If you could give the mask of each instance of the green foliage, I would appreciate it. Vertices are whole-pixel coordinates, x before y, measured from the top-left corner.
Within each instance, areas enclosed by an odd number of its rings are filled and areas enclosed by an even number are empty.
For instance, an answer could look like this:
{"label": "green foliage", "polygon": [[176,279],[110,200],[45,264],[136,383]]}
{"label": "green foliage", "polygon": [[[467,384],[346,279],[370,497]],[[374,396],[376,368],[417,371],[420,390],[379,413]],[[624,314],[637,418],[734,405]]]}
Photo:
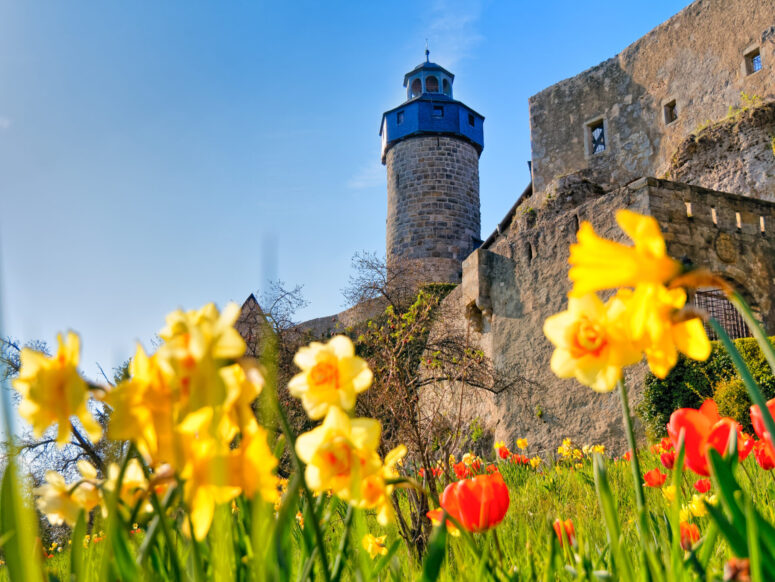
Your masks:
{"label": "green foliage", "polygon": [[484,435],[484,430],[480,419],[477,415],[471,422],[469,426],[469,437],[471,442],[475,443],[482,439]]}
{"label": "green foliage", "polygon": [[751,403],[745,384],[741,379],[735,377],[730,379],[720,382],[715,386],[713,398],[717,405],[721,415],[732,418],[742,425],[744,430],[750,434],[753,433],[749,412]]}
{"label": "green foliage", "polygon": [[[675,367],[665,379],[660,379],[649,373],[646,378],[643,399],[638,409],[639,416],[646,426],[647,434],[652,440],[666,436],[665,427],[673,411],[680,407],[698,408],[705,399],[715,397],[717,388],[733,379],[739,379],[729,355],[718,342],[713,342],[713,349],[711,355],[706,362],[697,362],[681,355]],[[734,341],[753,377],[759,385],[766,398],[775,397],[775,379],[761,349],[753,338],[742,338]],[[721,388],[722,398],[735,398],[724,403],[731,410],[738,410],[745,406],[750,407],[751,403],[747,395],[742,392],[739,386],[732,388],[726,385]],[[750,418],[746,424],[750,426]]]}

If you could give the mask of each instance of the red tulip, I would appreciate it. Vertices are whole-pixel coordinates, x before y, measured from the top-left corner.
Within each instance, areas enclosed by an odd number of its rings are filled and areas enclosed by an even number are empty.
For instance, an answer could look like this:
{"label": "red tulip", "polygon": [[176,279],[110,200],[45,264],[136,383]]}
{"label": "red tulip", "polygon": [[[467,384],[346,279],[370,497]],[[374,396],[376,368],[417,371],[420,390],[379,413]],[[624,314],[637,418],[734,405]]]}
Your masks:
{"label": "red tulip", "polygon": [[[766,430],[761,412],[758,406],[755,405],[750,408],[750,414],[753,426],[757,436],[769,445],[771,453],[775,454],[775,446],[771,437]],[[770,400],[766,403],[771,415],[775,416],[775,398]]]}
{"label": "red tulip", "polygon": [[575,531],[573,523],[571,519],[564,520],[556,519],[553,525],[554,530],[560,542],[561,547],[563,544],[563,539],[562,530],[564,529],[567,538],[571,545],[575,545]]}
{"label": "red tulip", "polygon": [[469,470],[462,461],[452,466],[455,474],[458,479],[464,479],[469,476]]}
{"label": "red tulip", "polygon": [[486,467],[486,472],[489,473],[493,473],[498,471],[498,469],[496,465],[492,464],[488,464]]}
{"label": "red tulip", "polygon": [[681,547],[686,551],[690,550],[693,545],[699,540],[700,534],[699,530],[696,524],[691,524],[687,522],[680,522],[680,527]]}
{"label": "red tulip", "polygon": [[711,489],[711,483],[709,479],[699,479],[693,485],[696,490],[700,493],[705,493]]}
{"label": "red tulip", "polygon": [[660,443],[660,447],[661,447],[663,451],[669,451],[673,448],[673,444],[669,437],[665,437],[661,439]]}
{"label": "red tulip", "polygon": [[503,480],[502,476],[498,472],[487,475],[480,475],[471,479],[462,480],[447,486],[442,495],[441,506],[467,530],[473,532],[482,532],[498,525],[503,519],[508,509],[510,501],[508,489]]}
{"label": "red tulip", "polygon": [[752,451],[755,444],[755,440],[749,435],[743,432],[739,432],[738,437],[739,458],[741,462],[746,459]]}
{"label": "red tulip", "polygon": [[705,476],[709,476],[709,468],[707,454],[708,450],[712,448],[721,453],[725,453],[731,433],[739,430],[739,426],[733,419],[720,417],[716,404],[713,400],[709,399],[703,403],[699,410],[684,408],[674,411],[667,426],[667,430],[674,445],[678,446],[680,435],[684,430],[684,443],[686,462],[686,466],[697,474]]}
{"label": "red tulip", "polygon": [[507,459],[511,456],[511,452],[509,450],[506,446],[502,446],[497,449],[498,455],[503,459]]}
{"label": "red tulip", "polygon": [[622,458],[626,461],[631,461],[632,455],[632,451],[630,450],[628,450],[623,456]]}
{"label": "red tulip", "polygon": [[654,469],[649,471],[644,474],[644,485],[651,487],[661,487],[664,483],[668,475],[661,473],[658,469]]}
{"label": "red tulip", "polygon": [[662,464],[666,469],[671,470],[674,468],[676,457],[675,451],[671,451],[660,454],[660,460]]}
{"label": "red tulip", "polygon": [[773,456],[770,449],[764,441],[757,441],[754,448],[754,455],[757,462],[762,469],[766,471],[772,470],[775,466],[775,456]]}

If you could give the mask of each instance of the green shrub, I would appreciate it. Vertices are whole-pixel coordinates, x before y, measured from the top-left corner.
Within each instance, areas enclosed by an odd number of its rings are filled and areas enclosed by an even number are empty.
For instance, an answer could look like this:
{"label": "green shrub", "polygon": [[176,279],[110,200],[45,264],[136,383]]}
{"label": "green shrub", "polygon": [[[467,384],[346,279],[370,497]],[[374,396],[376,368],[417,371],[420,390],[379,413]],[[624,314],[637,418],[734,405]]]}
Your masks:
{"label": "green shrub", "polygon": [[720,414],[734,419],[742,426],[744,431],[750,434],[753,434],[749,411],[752,404],[745,385],[740,378],[735,377],[728,380],[720,382],[715,386],[713,397],[718,407]]}
{"label": "green shrub", "polygon": [[[717,342],[712,342],[713,347],[711,355],[706,362],[697,362],[681,355],[675,367],[665,379],[660,379],[649,373],[646,378],[643,399],[638,408],[638,413],[645,426],[648,437],[653,440],[666,436],[666,425],[673,411],[682,407],[698,408],[706,398],[715,397],[715,391],[730,380],[739,378],[729,356]],[[753,338],[744,338],[733,341],[743,358],[766,398],[775,397],[775,378],[760,349]],[[726,386],[721,390],[728,399],[729,410],[735,410],[744,404],[732,398],[731,388]],[[750,427],[750,418],[744,425]],[[751,401],[746,401],[749,408]]]}

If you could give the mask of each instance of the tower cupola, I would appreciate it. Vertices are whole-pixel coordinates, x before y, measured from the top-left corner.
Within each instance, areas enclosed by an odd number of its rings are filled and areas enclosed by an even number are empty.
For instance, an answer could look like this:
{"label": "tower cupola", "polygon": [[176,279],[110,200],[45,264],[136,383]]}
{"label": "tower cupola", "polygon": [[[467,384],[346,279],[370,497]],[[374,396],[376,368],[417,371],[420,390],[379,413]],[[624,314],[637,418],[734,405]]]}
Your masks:
{"label": "tower cupola", "polygon": [[426,60],[407,73],[404,78],[404,85],[407,91],[407,99],[403,104],[384,113],[380,130],[382,141],[382,164],[386,162],[387,151],[398,142],[409,137],[420,135],[446,135],[455,136],[470,142],[480,155],[483,148],[483,125],[484,117],[461,102],[453,99],[453,88],[454,74],[437,64],[429,61],[429,54],[426,49]]}

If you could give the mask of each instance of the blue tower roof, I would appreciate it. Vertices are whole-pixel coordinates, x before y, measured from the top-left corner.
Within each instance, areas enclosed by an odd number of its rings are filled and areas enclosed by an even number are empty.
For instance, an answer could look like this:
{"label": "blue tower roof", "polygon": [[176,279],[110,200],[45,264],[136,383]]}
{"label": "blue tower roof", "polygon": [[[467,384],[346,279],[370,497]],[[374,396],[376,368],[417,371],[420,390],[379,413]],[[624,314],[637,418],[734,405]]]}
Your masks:
{"label": "blue tower roof", "polygon": [[388,150],[398,142],[414,136],[425,135],[452,135],[469,142],[481,153],[483,149],[483,125],[484,117],[461,102],[453,99],[452,88],[454,75],[439,65],[428,60],[428,52],[426,49],[426,61],[417,66],[404,76],[404,85],[407,89],[407,99],[403,104],[384,113],[380,128],[380,135],[382,139],[382,163],[385,163]]}

